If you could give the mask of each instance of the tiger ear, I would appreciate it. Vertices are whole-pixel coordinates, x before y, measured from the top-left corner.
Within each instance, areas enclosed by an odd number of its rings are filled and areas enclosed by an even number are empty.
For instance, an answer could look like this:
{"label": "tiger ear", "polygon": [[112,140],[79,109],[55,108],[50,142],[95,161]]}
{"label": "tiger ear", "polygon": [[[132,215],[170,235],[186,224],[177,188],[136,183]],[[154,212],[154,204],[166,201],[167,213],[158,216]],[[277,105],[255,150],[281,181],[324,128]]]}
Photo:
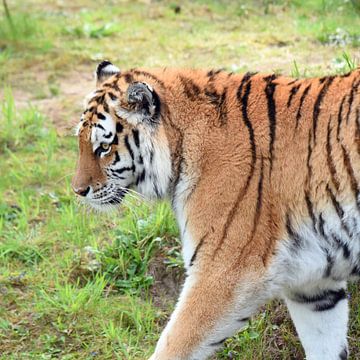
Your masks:
{"label": "tiger ear", "polygon": [[136,113],[142,121],[145,120],[149,120],[153,122],[157,120],[158,115],[160,108],[160,102],[159,98],[157,94],[151,86],[143,82],[135,82],[130,84],[126,92],[126,100]]}
{"label": "tiger ear", "polygon": [[95,72],[96,82],[96,86],[98,87],[106,80],[110,77],[116,74],[120,73],[120,69],[107,60],[105,60],[98,64],[98,65]]}

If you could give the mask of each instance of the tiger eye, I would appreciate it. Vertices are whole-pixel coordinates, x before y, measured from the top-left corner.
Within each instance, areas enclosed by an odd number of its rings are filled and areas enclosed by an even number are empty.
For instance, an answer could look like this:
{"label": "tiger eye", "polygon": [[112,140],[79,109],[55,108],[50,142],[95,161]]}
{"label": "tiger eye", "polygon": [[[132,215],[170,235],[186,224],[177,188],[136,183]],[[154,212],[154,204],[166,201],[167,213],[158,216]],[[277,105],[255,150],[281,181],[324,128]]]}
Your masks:
{"label": "tiger eye", "polygon": [[102,143],[101,146],[104,150],[108,150],[110,148],[110,144],[106,143]]}

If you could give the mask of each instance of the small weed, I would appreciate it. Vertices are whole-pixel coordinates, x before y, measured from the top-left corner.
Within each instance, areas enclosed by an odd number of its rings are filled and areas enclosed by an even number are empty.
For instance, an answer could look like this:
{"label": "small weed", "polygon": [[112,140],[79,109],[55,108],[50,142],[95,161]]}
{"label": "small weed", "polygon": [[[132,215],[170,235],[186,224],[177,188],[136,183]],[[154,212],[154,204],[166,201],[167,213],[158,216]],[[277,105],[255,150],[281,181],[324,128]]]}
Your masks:
{"label": "small weed", "polygon": [[95,25],[90,23],[86,23],[81,26],[69,27],[65,29],[65,33],[69,35],[75,36],[79,38],[92,38],[97,39],[110,36],[117,32],[118,32],[118,27],[111,23],[109,23],[102,25]]}
{"label": "small weed", "polygon": [[354,70],[356,69],[358,65],[358,61],[356,57],[351,57],[349,53],[345,52],[343,52],[341,57],[336,58],[332,61],[333,67],[336,72],[340,74],[344,74]]}
{"label": "small weed", "polygon": [[300,71],[298,64],[295,59],[293,62],[293,66],[291,70],[291,77],[297,78],[306,77],[307,75],[307,70],[305,67],[303,71]]}
{"label": "small weed", "polygon": [[357,67],[357,61],[355,57],[353,59],[347,52],[343,52],[342,56],[345,61],[349,71],[352,71],[356,69]]}
{"label": "small weed", "polygon": [[293,67],[291,71],[291,76],[295,78],[299,78],[301,76],[300,73],[297,62],[296,61],[295,59],[293,62]]}

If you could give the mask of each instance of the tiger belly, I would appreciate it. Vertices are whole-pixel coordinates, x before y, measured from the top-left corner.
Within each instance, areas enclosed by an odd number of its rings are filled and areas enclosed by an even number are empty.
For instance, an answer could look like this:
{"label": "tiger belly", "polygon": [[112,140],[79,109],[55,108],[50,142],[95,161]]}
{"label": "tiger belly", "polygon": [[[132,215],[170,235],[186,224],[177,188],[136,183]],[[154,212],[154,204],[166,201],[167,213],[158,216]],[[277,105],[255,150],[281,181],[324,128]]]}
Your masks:
{"label": "tiger belly", "polygon": [[334,207],[330,207],[320,213],[314,214],[315,221],[308,219],[303,223],[298,225],[291,223],[287,223],[288,233],[287,238],[280,242],[277,254],[272,271],[280,285],[290,288],[303,288],[309,286],[322,286],[319,284],[343,281],[360,276],[360,213],[355,204],[342,205],[341,217]]}

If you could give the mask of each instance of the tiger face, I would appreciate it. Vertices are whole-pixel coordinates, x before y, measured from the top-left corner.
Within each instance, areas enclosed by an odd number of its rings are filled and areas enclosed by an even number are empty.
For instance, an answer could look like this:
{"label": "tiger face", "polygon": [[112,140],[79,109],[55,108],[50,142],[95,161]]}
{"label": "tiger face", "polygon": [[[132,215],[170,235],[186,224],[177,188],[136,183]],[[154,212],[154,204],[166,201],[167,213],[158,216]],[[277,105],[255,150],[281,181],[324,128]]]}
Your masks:
{"label": "tiger face", "polygon": [[120,73],[120,70],[107,60],[98,65],[96,72],[97,84],[97,90],[88,96],[86,106],[77,129],[77,135],[79,139],[79,157],[75,176],[72,181],[73,191],[90,205],[99,210],[105,210],[120,204],[126,193],[133,188],[137,191],[149,197],[162,197],[166,195],[171,176],[170,154],[165,132],[161,120],[161,109],[159,96],[152,86],[143,81],[135,81]]}

